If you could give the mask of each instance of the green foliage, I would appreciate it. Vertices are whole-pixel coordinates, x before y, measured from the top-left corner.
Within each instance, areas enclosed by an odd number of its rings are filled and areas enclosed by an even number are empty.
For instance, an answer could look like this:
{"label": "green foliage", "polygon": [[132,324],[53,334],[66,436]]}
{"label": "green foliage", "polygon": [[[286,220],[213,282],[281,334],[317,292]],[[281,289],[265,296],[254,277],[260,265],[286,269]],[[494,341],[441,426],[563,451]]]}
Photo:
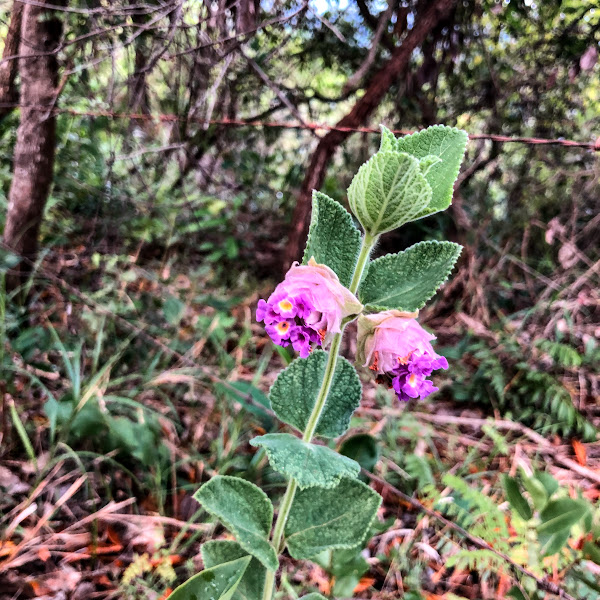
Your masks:
{"label": "green foliage", "polygon": [[[495,501],[478,490],[468,485],[468,483],[459,477],[446,473],[442,478],[443,485],[454,488],[453,503],[440,505],[439,508],[445,511],[448,516],[454,517],[456,522],[472,534],[485,540],[498,551],[509,554],[510,548],[508,541],[509,535],[504,513],[499,508]],[[455,560],[469,560],[468,555],[470,551],[460,551]],[[489,564],[489,568],[495,568],[497,557]],[[483,559],[487,558],[487,554],[483,553],[479,558]]]}
{"label": "green foliage", "polygon": [[301,597],[300,600],[327,600],[325,597],[320,594],[316,593],[311,593],[309,594]]}
{"label": "green foliage", "polygon": [[250,557],[243,557],[205,570],[194,576],[173,591],[169,598],[176,600],[232,600],[239,584],[250,563]]}
{"label": "green foliage", "polygon": [[[386,128],[382,127],[382,136],[381,147],[398,152],[405,152],[419,159],[428,159],[425,177],[432,190],[431,200],[427,207],[416,217],[420,218],[446,209],[451,203],[454,183],[458,175],[460,166],[464,156],[468,139],[466,132],[455,128],[440,125],[436,125],[416,133],[396,139]],[[442,160],[431,161],[431,156]]]}
{"label": "green foliage", "polygon": [[474,372],[460,369],[461,365],[456,364],[454,381],[449,390],[455,399],[491,405],[500,409],[507,417],[515,419],[545,434],[556,433],[566,437],[575,435],[586,441],[596,440],[598,430],[575,407],[568,391],[555,374],[540,370],[532,359],[533,364],[523,361],[523,349],[513,337],[501,335],[498,343],[491,347],[483,340],[465,339],[456,347],[444,353],[449,360],[470,354],[477,366]]}
{"label": "green foliage", "polygon": [[286,544],[291,555],[296,559],[310,558],[327,549],[344,548],[348,549],[356,547],[360,543],[375,517],[382,498],[372,489],[360,481],[343,478],[337,487],[329,489],[312,488],[300,491],[296,494],[285,529]]}
{"label": "green foliage", "polygon": [[313,487],[330,488],[337,486],[343,477],[355,478],[361,469],[357,462],[339,454],[328,447],[304,442],[291,434],[268,434],[250,440],[251,445],[261,447],[265,449],[272,467],[283,474],[289,479],[295,479],[300,489]]}
{"label": "green foliage", "polygon": [[359,583],[361,578],[369,569],[369,564],[362,555],[362,545],[355,549],[345,549],[324,551],[312,559],[330,574],[335,581],[332,592],[335,597],[352,597],[354,589]]}
{"label": "green foliage", "polygon": [[419,161],[407,153],[391,152],[379,152],[363,165],[353,179],[348,190],[348,199],[352,211],[368,234],[374,236],[390,231],[418,218],[420,214],[425,212],[432,198],[432,191],[421,171]]}
{"label": "green foliage", "polygon": [[511,505],[523,519],[528,520],[532,517],[533,514],[528,502],[521,493],[518,483],[516,479],[505,474],[503,477],[503,483],[505,492],[508,500]]}
{"label": "green foliage", "polygon": [[269,499],[263,491],[252,483],[239,478],[227,476],[215,476],[201,487],[194,495],[195,499],[211,514],[219,519],[236,537],[241,547],[261,562],[267,569],[276,570],[278,565],[278,559],[275,551],[268,541],[273,517],[273,507]]}
{"label": "green foliage", "polygon": [[394,309],[411,312],[421,309],[447,279],[455,264],[462,249],[460,245],[450,242],[427,241],[418,243],[404,251],[393,255],[389,254],[371,262],[366,276],[359,289],[359,298],[368,311],[379,311]]}
{"label": "green foliage", "polygon": [[495,571],[500,571],[506,568],[506,561],[490,550],[484,549],[472,549],[468,550],[462,549],[457,552],[446,559],[445,564],[447,568],[455,568],[462,570],[481,571],[491,569]]}
{"label": "green foliage", "polygon": [[[202,557],[205,568],[212,568],[241,558],[248,557],[248,553],[235,541],[223,540],[209,540],[202,545],[201,549]],[[231,600],[260,600],[262,593],[266,571],[265,567],[254,557],[250,557],[251,559],[249,564],[238,584]]]}
{"label": "green foliage", "polygon": [[579,367],[583,362],[583,358],[579,352],[570,345],[549,340],[544,339],[536,341],[536,346],[542,351],[550,355],[554,362],[565,368]]}
{"label": "green foliage", "polygon": [[349,287],[360,249],[361,239],[360,233],[354,224],[351,216],[340,204],[323,193],[314,191],[310,227],[306,246],[302,263],[306,264],[312,256],[317,263],[329,266],[338,276],[342,285]]}
{"label": "green foliage", "polygon": [[[359,464],[361,468],[372,472],[379,458],[380,453],[377,441],[373,436],[365,433],[360,433],[345,439],[339,450],[340,454],[355,460]],[[361,473],[358,477],[365,482],[368,480],[367,476]]]}
{"label": "green foliage", "polygon": [[569,538],[572,526],[581,521],[589,514],[590,507],[586,502],[569,498],[560,498],[558,499],[549,501],[540,513],[540,523],[537,529],[538,535],[541,545],[541,551],[543,555],[549,555],[554,554],[560,550],[566,543]]}
{"label": "green foliage", "polygon": [[[321,350],[316,350],[306,359],[297,359],[286,369],[279,374],[270,391],[269,396],[273,410],[281,420],[301,431],[305,429],[310,415],[316,401],[325,370],[327,359],[327,353]],[[326,405],[319,420],[316,433],[326,437],[336,437],[341,435],[347,430],[351,416],[360,403],[362,390],[359,378],[352,364],[340,356]]]}

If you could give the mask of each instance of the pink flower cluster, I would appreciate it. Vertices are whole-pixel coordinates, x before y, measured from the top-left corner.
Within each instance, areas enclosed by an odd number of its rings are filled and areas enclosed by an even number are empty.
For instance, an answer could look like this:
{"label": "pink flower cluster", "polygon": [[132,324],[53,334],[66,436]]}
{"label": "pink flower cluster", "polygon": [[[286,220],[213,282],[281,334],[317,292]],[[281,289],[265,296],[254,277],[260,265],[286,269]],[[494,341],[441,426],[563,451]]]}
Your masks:
{"label": "pink flower cluster", "polygon": [[336,274],[327,266],[317,264],[312,258],[308,265],[299,265],[295,263],[288,272],[283,282],[278,285],[267,301],[259,300],[256,314],[257,320],[265,322],[265,328],[273,342],[281,346],[291,345],[303,358],[308,357],[313,344],[317,346],[325,345],[333,334],[341,332],[342,319],[360,313],[362,306],[355,296],[340,283]]}
{"label": "pink flower cluster", "polygon": [[387,311],[373,315],[360,316],[358,326],[358,359],[378,374],[378,381],[386,383],[394,389],[399,400],[406,401],[412,398],[423,398],[438,390],[428,378],[434,370],[448,368],[447,359],[436,354],[430,343],[435,337],[424,330],[415,319],[416,314],[397,311]]}
{"label": "pink flower cluster", "polygon": [[[363,307],[353,294],[342,286],[334,272],[326,266],[318,264],[311,258],[308,265],[294,264],[268,300],[259,300],[256,314],[257,320],[265,323],[265,328],[273,342],[281,346],[291,345],[304,359],[309,355],[313,347],[326,345],[333,334],[340,332],[343,319],[360,314]],[[377,381],[386,384],[395,391],[399,400],[406,401],[412,398],[423,398],[438,390],[429,379],[434,370],[448,368],[447,359],[435,353],[430,343],[435,337],[423,329],[416,320],[417,313],[407,313],[391,310],[375,314],[359,316],[358,325],[357,359],[377,373]]]}

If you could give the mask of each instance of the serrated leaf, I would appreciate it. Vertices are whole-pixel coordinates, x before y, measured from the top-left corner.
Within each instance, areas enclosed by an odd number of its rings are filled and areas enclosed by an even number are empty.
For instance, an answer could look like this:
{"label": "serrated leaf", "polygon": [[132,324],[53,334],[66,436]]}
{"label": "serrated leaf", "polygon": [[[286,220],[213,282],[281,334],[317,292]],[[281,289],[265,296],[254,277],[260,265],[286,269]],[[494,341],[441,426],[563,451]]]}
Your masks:
{"label": "serrated leaf", "polygon": [[373,236],[395,229],[418,218],[429,206],[432,196],[432,190],[421,170],[418,159],[406,153],[384,151],[376,154],[366,163],[362,165],[348,188],[348,198],[351,209],[367,233]]}
{"label": "serrated leaf", "polygon": [[300,489],[313,487],[332,488],[336,486],[342,477],[355,478],[360,470],[360,466],[357,462],[339,454],[328,447],[304,442],[300,439],[290,434],[267,434],[250,440],[250,445],[263,447],[273,468],[287,477],[295,479]]}
{"label": "serrated leaf", "polygon": [[463,247],[453,242],[426,241],[418,243],[397,254],[388,254],[371,262],[366,276],[359,289],[359,298],[368,310],[375,311],[394,309],[411,312],[421,309],[450,275]]}
{"label": "serrated leaf", "polygon": [[343,479],[337,487],[330,489],[311,488],[297,492],[285,528],[286,544],[291,555],[297,559],[309,558],[327,549],[344,548],[353,548],[361,543],[376,514],[381,502],[381,497],[367,485],[357,480]]}
{"label": "serrated leaf", "polygon": [[271,570],[276,570],[278,566],[278,560],[275,551],[268,541],[273,518],[273,507],[268,497],[260,488],[245,480],[235,477],[218,475],[206,483],[194,494],[194,498],[211,514],[219,519],[236,537],[241,547]]}
{"label": "serrated leaf", "polygon": [[360,249],[361,237],[359,230],[355,227],[351,215],[337,202],[321,192],[313,191],[312,209],[311,220],[306,247],[303,258],[303,264],[307,264],[312,256],[317,263],[329,266],[337,275],[342,285],[349,287],[352,278]]}
{"label": "serrated leaf", "polygon": [[434,155],[442,159],[440,163],[431,166],[425,177],[432,190],[431,203],[415,218],[421,218],[446,209],[451,204],[454,184],[458,175],[460,166],[464,156],[468,139],[466,132],[455,128],[439,125],[435,125],[417,133],[396,139],[394,150],[398,152],[405,152],[419,159]]}
{"label": "serrated leaf", "polygon": [[[308,358],[294,360],[290,366],[280,373],[269,393],[272,409],[281,420],[301,431],[305,430],[308,420],[316,401],[325,370],[327,359],[327,353],[321,350],[315,350]],[[362,392],[360,380],[352,364],[344,358],[339,357],[327,402],[316,429],[316,434],[328,437],[338,437],[346,431],[353,413],[360,403]]]}
{"label": "serrated leaf", "polygon": [[503,475],[503,484],[507,498],[511,506],[523,519],[528,520],[532,518],[532,511],[530,506],[526,499],[523,496],[519,488],[519,485],[516,479],[507,475]]}
{"label": "serrated leaf", "polygon": [[254,557],[249,557],[248,554],[237,542],[228,540],[211,540],[204,543],[201,548],[202,559],[206,568],[212,568],[217,566],[240,558],[247,557],[251,558],[249,565],[239,582],[238,586],[233,595],[231,600],[261,600],[263,592],[266,570],[264,566]]}
{"label": "serrated leaf", "polygon": [[231,600],[250,562],[250,556],[240,558],[200,572],[178,587],[169,595],[169,600]]}
{"label": "serrated leaf", "polygon": [[380,143],[380,152],[389,151],[394,151],[396,143],[396,137],[389,129],[382,125],[380,125],[381,133],[382,135]]}

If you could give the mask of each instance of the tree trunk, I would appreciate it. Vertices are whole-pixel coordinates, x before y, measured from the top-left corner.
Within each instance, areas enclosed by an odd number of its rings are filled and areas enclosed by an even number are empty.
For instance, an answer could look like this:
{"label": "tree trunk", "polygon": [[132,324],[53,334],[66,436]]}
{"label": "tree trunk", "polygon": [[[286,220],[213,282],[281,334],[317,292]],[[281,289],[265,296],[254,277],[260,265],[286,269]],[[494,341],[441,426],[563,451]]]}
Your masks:
{"label": "tree trunk", "polygon": [[20,1],[15,1],[12,8],[10,22],[8,29],[3,51],[2,60],[0,63],[0,121],[14,109],[10,104],[15,104],[18,100],[18,95],[15,83],[16,75],[18,71],[18,60],[14,57],[18,55],[21,35],[21,26],[23,9],[24,5]]}
{"label": "tree trunk", "polygon": [[[24,4],[22,17],[19,68],[21,79],[21,114],[14,154],[14,171],[8,199],[8,208],[4,233],[4,244],[18,254],[28,259],[20,263],[17,274],[7,283],[12,288],[19,285],[30,269],[30,261],[35,260],[39,228],[52,179],[55,148],[55,117],[52,112],[56,99],[58,76],[58,64],[55,52],[60,42],[62,27],[58,12],[38,5]],[[58,4],[57,0],[52,0],[52,4]]]}
{"label": "tree trunk", "polygon": [[[372,77],[366,88],[365,94],[358,100],[350,112],[335,125],[339,128],[355,128],[361,126],[378,106],[394,82],[408,66],[412,52],[425,41],[428,35],[440,22],[448,17],[456,4],[456,0],[434,0],[421,3],[425,10],[417,15],[414,26],[409,32],[400,46],[396,48],[385,65]],[[327,167],[338,146],[349,136],[352,132],[334,130],[325,135],[319,142],[313,155],[300,191],[296,205],[284,258],[286,266],[299,257],[308,231],[312,191],[321,187],[326,174]]]}

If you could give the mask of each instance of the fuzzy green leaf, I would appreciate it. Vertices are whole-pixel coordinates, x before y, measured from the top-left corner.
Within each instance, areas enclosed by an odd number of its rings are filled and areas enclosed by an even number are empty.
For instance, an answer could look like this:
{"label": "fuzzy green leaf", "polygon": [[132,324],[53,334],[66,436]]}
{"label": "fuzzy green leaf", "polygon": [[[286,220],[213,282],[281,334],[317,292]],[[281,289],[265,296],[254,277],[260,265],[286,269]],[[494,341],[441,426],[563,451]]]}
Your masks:
{"label": "fuzzy green leaf", "polygon": [[371,311],[395,309],[412,312],[422,308],[449,276],[462,250],[462,245],[450,242],[427,241],[415,244],[406,250],[397,254],[389,254],[372,261],[366,276],[361,285],[359,295],[361,302]]}
{"label": "fuzzy green leaf", "polygon": [[362,166],[352,181],[348,190],[348,198],[351,209],[365,230],[372,235],[378,235],[397,228],[418,218],[429,206],[432,196],[432,190],[421,170],[418,159],[406,153],[384,151],[378,153]]}
{"label": "fuzzy green leaf", "polygon": [[175,589],[169,597],[170,600],[232,600],[239,584],[250,562],[250,557],[246,556],[202,571]]}
{"label": "fuzzy green leaf", "polygon": [[301,597],[300,600],[327,600],[325,597],[318,593],[308,593],[310,594]]}
{"label": "fuzzy green leaf", "polygon": [[[217,566],[240,558],[247,557],[248,553],[235,541],[223,540],[212,540],[204,543],[201,548],[202,559],[206,568],[212,568]],[[262,597],[266,571],[265,567],[254,557],[250,557],[251,559],[248,567],[244,573],[234,594],[231,600],[260,600]]]}
{"label": "fuzzy green leaf", "polygon": [[[455,128],[439,125],[435,125],[424,130],[395,140],[395,144],[392,149],[398,152],[405,152],[419,159],[432,155],[441,158],[441,162],[430,166],[425,176],[432,190],[431,203],[415,218],[421,218],[446,209],[451,204],[454,184],[458,175],[460,166],[464,156],[468,139],[466,132]],[[393,135],[387,129],[383,133],[386,138],[386,146],[392,146],[388,136]]]}
{"label": "fuzzy green leaf", "polygon": [[355,226],[351,216],[339,203],[320,192],[314,191],[313,196],[311,222],[302,263],[306,264],[312,256],[317,263],[329,266],[338,276],[342,285],[349,287],[360,250],[361,238],[359,230]]}
{"label": "fuzzy green leaf", "polygon": [[[270,391],[270,399],[273,410],[282,421],[302,431],[306,428],[309,417],[315,404],[321,383],[323,379],[327,360],[327,353],[321,350],[315,350],[308,358],[294,360],[290,366],[280,373]],[[362,392],[360,380],[352,364],[344,358],[339,357],[327,402],[316,429],[317,434],[327,437],[338,437],[347,430],[352,414],[360,403]]]}
{"label": "fuzzy green leaf", "polygon": [[265,566],[272,570],[276,570],[278,566],[277,555],[268,540],[273,518],[273,507],[267,495],[259,488],[253,484],[243,479],[229,476],[215,476],[194,494],[194,498],[211,514],[219,519],[236,537],[242,548],[255,557]]}
{"label": "fuzzy green leaf", "polygon": [[367,485],[357,480],[343,479],[337,487],[330,489],[320,489],[312,488],[300,491],[296,494],[285,529],[286,542],[290,553],[296,559],[310,558],[327,549],[344,548],[353,548],[361,543],[376,514],[381,502],[381,497]]}
{"label": "fuzzy green leaf", "polygon": [[303,489],[312,487],[331,488],[337,485],[342,477],[355,478],[360,470],[360,465],[355,461],[339,454],[330,448],[304,442],[300,439],[290,434],[267,434],[250,440],[250,444],[254,446],[261,446],[265,449],[272,467],[289,478],[296,479],[299,488]]}

